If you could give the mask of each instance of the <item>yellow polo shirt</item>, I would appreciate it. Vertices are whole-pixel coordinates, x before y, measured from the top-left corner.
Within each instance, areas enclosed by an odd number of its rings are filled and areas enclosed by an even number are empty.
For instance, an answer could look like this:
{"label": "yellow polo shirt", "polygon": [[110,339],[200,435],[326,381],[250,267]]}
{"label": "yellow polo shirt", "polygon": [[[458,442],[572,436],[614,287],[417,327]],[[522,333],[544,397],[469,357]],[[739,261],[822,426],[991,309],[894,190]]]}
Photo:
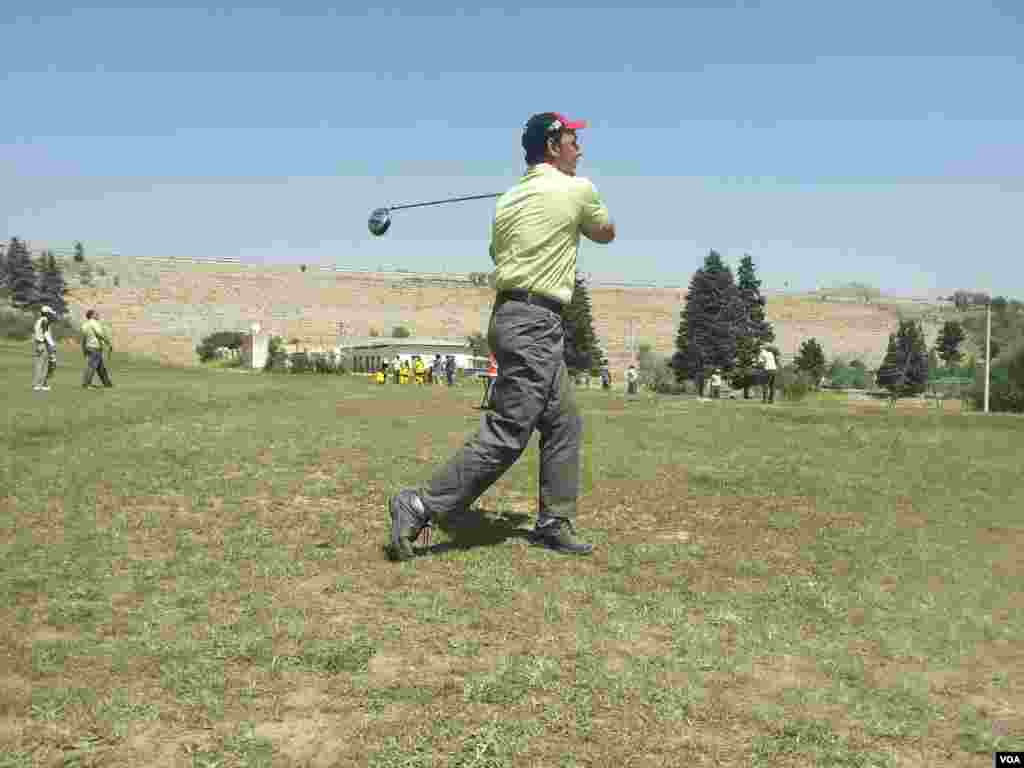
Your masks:
{"label": "yellow polo shirt", "polygon": [[109,339],[99,321],[95,319],[88,319],[82,323],[81,332],[83,339],[83,347],[88,350],[100,350],[104,344],[109,344]]}
{"label": "yellow polo shirt", "polygon": [[581,230],[583,224],[604,225],[609,222],[609,213],[592,182],[585,178],[568,176],[549,164],[541,163],[529,168],[518,184],[498,198],[492,232],[490,252],[496,267],[496,290],[529,290],[569,304],[575,285],[576,262]]}

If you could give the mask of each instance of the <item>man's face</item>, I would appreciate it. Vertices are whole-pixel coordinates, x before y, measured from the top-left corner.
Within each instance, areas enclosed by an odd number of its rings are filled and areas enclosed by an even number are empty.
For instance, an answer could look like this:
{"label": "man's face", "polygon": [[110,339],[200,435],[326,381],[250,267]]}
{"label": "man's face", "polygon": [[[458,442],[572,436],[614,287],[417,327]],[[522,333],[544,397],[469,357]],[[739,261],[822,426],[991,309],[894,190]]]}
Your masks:
{"label": "man's face", "polygon": [[576,131],[563,131],[560,136],[550,162],[562,172],[575,177],[577,164],[583,154],[576,135]]}

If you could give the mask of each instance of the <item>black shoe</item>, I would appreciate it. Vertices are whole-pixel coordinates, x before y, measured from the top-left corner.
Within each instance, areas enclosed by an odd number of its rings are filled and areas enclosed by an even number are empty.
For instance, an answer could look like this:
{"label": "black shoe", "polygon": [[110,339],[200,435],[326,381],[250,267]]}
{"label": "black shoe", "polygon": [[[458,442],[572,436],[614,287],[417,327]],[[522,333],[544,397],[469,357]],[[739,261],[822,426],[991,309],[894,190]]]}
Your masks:
{"label": "black shoe", "polygon": [[413,559],[414,555],[412,543],[418,539],[423,529],[430,527],[430,520],[421,500],[413,490],[404,490],[389,499],[389,511],[391,519],[390,541],[387,548],[389,557],[397,561]]}
{"label": "black shoe", "polygon": [[546,547],[554,551],[565,554],[588,555],[593,552],[593,545],[581,542],[576,537],[572,522],[565,518],[560,518],[555,521],[544,526],[535,528],[532,534],[532,540],[535,545]]}

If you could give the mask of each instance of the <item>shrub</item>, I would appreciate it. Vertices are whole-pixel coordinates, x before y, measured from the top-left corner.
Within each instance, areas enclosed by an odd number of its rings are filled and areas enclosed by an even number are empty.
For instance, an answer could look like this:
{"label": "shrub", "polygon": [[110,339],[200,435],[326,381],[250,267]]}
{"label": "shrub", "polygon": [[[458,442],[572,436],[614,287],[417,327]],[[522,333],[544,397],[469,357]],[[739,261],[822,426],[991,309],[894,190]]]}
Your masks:
{"label": "shrub", "polygon": [[789,366],[778,372],[776,385],[780,392],[783,399],[792,402],[800,402],[816,389],[812,374],[804,371],[798,371]]}
{"label": "shrub", "polygon": [[244,342],[245,334],[234,331],[219,331],[202,338],[200,345],[195,348],[201,362],[208,362],[216,358],[216,350],[221,347],[232,349],[240,349]]}
{"label": "shrub", "polygon": [[265,371],[274,372],[284,372],[287,368],[287,356],[284,350],[284,341],[282,337],[278,336],[272,336],[269,342],[268,349],[268,353],[264,368]]}
{"label": "shrub", "polygon": [[409,329],[402,325],[398,325],[393,328],[391,333],[392,337],[397,338],[407,338],[411,336]]}
{"label": "shrub", "polygon": [[302,373],[311,372],[313,369],[309,355],[304,352],[296,352],[288,356],[291,362],[290,371],[293,373]]}
{"label": "shrub", "polygon": [[[1013,352],[1002,359],[993,362],[990,383],[990,410],[994,412],[1007,412],[1020,413],[1024,412],[1024,344],[1020,344]],[[984,375],[976,378],[975,384],[971,391],[971,402],[978,411],[984,409]]]}
{"label": "shrub", "polygon": [[674,371],[671,367],[671,357],[656,355],[649,344],[640,344],[637,366],[639,377],[639,386],[661,394],[682,394],[685,390],[684,385],[677,382]]}

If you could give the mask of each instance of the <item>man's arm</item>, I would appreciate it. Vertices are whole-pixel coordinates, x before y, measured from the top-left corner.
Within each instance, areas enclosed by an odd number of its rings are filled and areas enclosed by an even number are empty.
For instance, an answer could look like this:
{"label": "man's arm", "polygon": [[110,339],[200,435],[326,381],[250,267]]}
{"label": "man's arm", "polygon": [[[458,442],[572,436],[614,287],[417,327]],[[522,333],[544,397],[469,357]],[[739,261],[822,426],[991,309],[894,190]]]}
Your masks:
{"label": "man's arm", "polygon": [[594,185],[588,179],[584,193],[580,230],[587,238],[596,243],[605,244],[612,242],[616,235],[616,229],[608,211]]}

